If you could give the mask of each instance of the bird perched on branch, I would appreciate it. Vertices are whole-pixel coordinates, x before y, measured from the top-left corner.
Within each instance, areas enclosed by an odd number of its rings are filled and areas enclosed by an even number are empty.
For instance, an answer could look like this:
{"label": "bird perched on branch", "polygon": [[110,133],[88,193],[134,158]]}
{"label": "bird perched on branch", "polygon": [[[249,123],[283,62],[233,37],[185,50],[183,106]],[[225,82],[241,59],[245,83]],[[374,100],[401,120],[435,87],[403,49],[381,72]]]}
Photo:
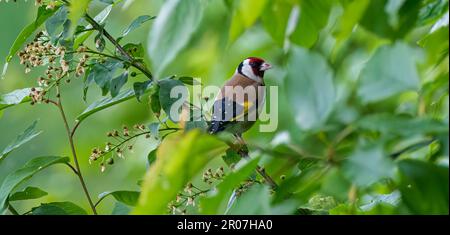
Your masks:
{"label": "bird perched on branch", "polygon": [[[227,81],[218,94],[214,103],[211,121],[207,131],[211,134],[215,134],[224,131],[232,133],[240,143],[239,148],[237,152],[244,158],[249,158],[248,150],[244,140],[242,138],[242,134],[251,128],[256,121],[265,101],[265,89],[264,76],[265,72],[273,67],[262,59],[254,57],[249,57],[240,63],[231,79]],[[258,166],[256,170],[273,189],[277,188],[277,184],[265,171],[263,167]]]}
{"label": "bird perched on branch", "polygon": [[240,63],[236,70],[235,74],[226,83],[217,96],[213,106],[211,122],[208,128],[209,134],[215,134],[219,132],[226,131],[234,134],[239,141],[243,142],[241,135],[252,127],[256,121],[265,101],[265,90],[264,77],[265,71],[269,70],[272,66],[262,59],[254,57],[249,57]]}

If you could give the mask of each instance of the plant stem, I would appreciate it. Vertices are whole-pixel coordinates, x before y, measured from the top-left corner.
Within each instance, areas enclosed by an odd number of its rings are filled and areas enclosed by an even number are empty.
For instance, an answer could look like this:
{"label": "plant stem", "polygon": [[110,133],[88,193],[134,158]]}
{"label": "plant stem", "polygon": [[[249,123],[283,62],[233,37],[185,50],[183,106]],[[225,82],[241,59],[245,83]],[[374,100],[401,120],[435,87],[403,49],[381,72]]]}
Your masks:
{"label": "plant stem", "polygon": [[274,180],[267,174],[264,167],[257,166],[256,170],[265,180],[271,187],[274,191],[275,190],[279,187],[278,186]]}
{"label": "plant stem", "polygon": [[12,215],[20,215],[14,207],[8,202],[8,208]]}
{"label": "plant stem", "polygon": [[105,196],[101,198],[95,203],[94,207],[96,208],[103,200],[104,199],[108,196]]}
{"label": "plant stem", "polygon": [[93,214],[97,215],[96,209],[93,203],[86,185],[84,180],[78,160],[74,143],[73,138],[74,131],[76,130],[77,124],[73,130],[70,129],[65,113],[63,108],[60,90],[60,85],[58,84],[60,83],[56,84],[57,97],[58,99],[57,106],[61,114],[64,124],[68,137],[70,146],[74,160],[75,166],[76,171],[74,171],[77,175],[82,186],[84,192],[91,208],[93,212]]}
{"label": "plant stem", "polygon": [[[146,131],[127,137],[129,138],[124,138],[120,136],[116,136],[122,138],[120,139],[115,139],[120,142],[107,151],[103,153],[100,157],[110,153],[112,152],[124,144],[140,136],[148,134],[151,134],[151,131]],[[159,129],[160,133],[162,131],[174,131],[176,132],[180,130],[180,128],[163,128]],[[174,132],[169,132],[172,133]]]}
{"label": "plant stem", "polygon": [[78,175],[78,171],[69,163],[66,163],[67,166],[77,175]]}
{"label": "plant stem", "polygon": [[153,80],[153,77],[150,71],[141,63],[135,60],[132,55],[131,55],[126,51],[124,49],[117,41],[115,38],[110,35],[107,31],[90,16],[87,14],[85,14],[85,18],[93,27],[95,29],[98,31],[103,33],[103,34],[117,49],[133,66],[139,70],[144,74],[151,80]]}
{"label": "plant stem", "polygon": [[[264,179],[268,185],[270,185],[273,190],[275,190],[279,187],[278,186],[274,180],[267,174],[264,168],[258,165],[256,168],[256,170]],[[241,148],[238,152],[238,153],[242,158],[249,159],[249,157],[247,147],[246,145],[245,145],[241,147]]]}
{"label": "plant stem", "polygon": [[76,123],[72,129],[70,133],[71,138],[73,138],[74,135],[81,122],[80,123],[77,119]]}

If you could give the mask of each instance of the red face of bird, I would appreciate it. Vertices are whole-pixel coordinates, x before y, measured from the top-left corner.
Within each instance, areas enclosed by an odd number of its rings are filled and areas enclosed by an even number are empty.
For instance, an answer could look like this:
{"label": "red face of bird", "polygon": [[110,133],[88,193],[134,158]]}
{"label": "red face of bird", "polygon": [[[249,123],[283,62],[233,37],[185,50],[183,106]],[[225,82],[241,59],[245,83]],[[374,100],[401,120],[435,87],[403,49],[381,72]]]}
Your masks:
{"label": "red face of bird", "polygon": [[267,63],[262,59],[254,57],[249,57],[240,63],[237,69],[237,72],[251,79],[256,80],[261,80],[264,76],[265,71],[266,71],[272,68],[272,66],[268,63]]}

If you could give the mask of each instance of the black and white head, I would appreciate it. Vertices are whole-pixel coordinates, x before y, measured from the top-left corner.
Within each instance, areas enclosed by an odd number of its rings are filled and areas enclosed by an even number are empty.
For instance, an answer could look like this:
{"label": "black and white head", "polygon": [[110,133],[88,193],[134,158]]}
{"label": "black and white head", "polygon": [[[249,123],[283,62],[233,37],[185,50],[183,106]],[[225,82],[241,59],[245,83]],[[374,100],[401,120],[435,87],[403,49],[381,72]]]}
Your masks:
{"label": "black and white head", "polygon": [[238,73],[246,77],[259,82],[263,79],[265,71],[269,70],[272,66],[264,61],[264,60],[259,58],[253,57],[249,57],[240,63],[236,71]]}

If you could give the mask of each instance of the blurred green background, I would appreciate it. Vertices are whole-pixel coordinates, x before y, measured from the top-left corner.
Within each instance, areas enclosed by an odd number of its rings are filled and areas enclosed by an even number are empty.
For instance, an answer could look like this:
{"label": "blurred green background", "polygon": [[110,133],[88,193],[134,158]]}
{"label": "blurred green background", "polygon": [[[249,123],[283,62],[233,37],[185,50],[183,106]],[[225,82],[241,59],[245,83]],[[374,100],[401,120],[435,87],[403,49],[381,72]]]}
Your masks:
{"label": "blurred green background", "polygon": [[[252,144],[271,148],[284,143],[292,143],[324,158],[328,156],[329,144],[346,127],[371,114],[388,113],[410,117],[431,117],[447,125],[448,132],[448,67],[448,35],[422,47],[417,43],[426,38],[433,26],[447,11],[447,24],[442,26],[448,32],[448,1],[421,1],[420,10],[414,13],[398,10],[404,1],[371,1],[360,24],[364,26],[353,27],[358,13],[358,6],[352,1],[322,1],[332,7],[324,12],[310,1],[268,1],[264,8],[248,26],[234,26],[245,21],[235,23],[241,1],[208,0],[200,26],[185,48],[162,75],[191,76],[201,78],[203,84],[221,86],[234,72],[241,59],[251,56],[263,57],[275,67],[265,75],[266,84],[279,86],[279,124],[276,133],[260,133],[256,126],[243,137]],[[82,167],[90,191],[94,199],[100,192],[116,190],[139,190],[137,182],[141,180],[147,169],[147,155],[153,144],[139,139],[133,151],[101,174],[98,164],[89,165],[88,158],[93,147],[102,146],[106,143],[106,133],[123,125],[146,124],[154,120],[148,105],[148,96],[140,103],[133,99],[95,114],[84,122],[76,135],[76,144]],[[38,129],[44,131],[40,136],[13,153],[0,166],[0,181],[32,157],[50,155],[71,156],[64,128],[57,110],[53,106],[23,104],[5,111],[0,120],[0,147],[5,146],[35,120],[39,120]],[[17,204],[17,209],[23,211],[42,202],[59,201],[71,201],[83,207],[89,208],[77,179],[64,166],[57,166],[40,173],[21,187],[28,185],[38,186],[50,193],[42,199],[25,201]],[[340,149],[334,149],[342,160],[358,150],[361,143],[374,142],[383,144],[384,152],[393,152],[427,137],[427,131],[418,131],[412,135],[384,135],[383,130],[403,127],[373,121],[375,127],[353,132]],[[10,46],[23,27],[35,19],[36,10],[33,1],[15,3],[0,3],[0,19],[2,31],[0,35],[0,58],[6,57]],[[139,15],[158,16],[159,10],[166,1],[158,0],[125,1],[114,8],[106,22],[106,29],[113,35],[119,35],[129,23]],[[72,84],[63,87],[63,100],[69,119],[73,120],[91,103],[100,98],[99,88],[95,86],[90,87],[87,103],[82,101],[83,82],[79,79],[72,79]],[[352,178],[366,177],[351,170],[345,174],[347,179],[341,181],[341,173],[347,171],[339,164],[327,166],[333,169],[320,179],[323,185],[314,189],[320,194],[346,196],[351,188],[347,185],[337,188],[344,181],[358,185],[358,180],[351,182]],[[10,63],[5,79],[0,81],[0,95],[19,88],[35,86],[35,79],[40,74],[38,70],[26,75],[16,56]],[[376,88],[361,85],[361,71],[380,47],[403,42],[408,48],[400,48],[398,54],[387,54],[374,64],[371,71],[373,77],[388,78],[384,83],[375,84]],[[260,153],[268,170],[277,181],[286,176],[296,176],[298,168],[288,168],[300,163]],[[316,123],[307,115],[299,115],[299,111],[320,112],[308,106],[307,97],[325,97],[334,92],[332,106],[322,123]],[[123,42],[142,42],[146,49],[153,22],[149,22],[130,34]],[[303,76],[325,76],[321,72],[330,69],[334,85],[331,90],[325,85],[299,82]],[[383,73],[384,68],[389,71],[395,70],[407,80],[415,76],[414,68],[408,68],[409,61],[417,65],[418,85],[411,87],[410,81],[389,83],[389,72]],[[380,181],[372,187],[361,187],[359,195],[371,195],[375,192],[390,193],[394,191],[389,182]],[[365,101],[371,92],[376,96],[397,85],[405,87],[372,102]],[[441,143],[440,148],[446,149],[433,164],[444,166],[448,170],[448,146]],[[298,4],[296,11],[302,8],[299,25],[288,23],[293,6]],[[110,213],[115,201],[109,197],[98,209],[101,214]],[[425,147],[405,157],[425,160],[430,148]],[[94,1],[89,10],[92,16],[101,10],[104,4]],[[284,38],[283,30],[285,26],[293,35],[290,40]],[[426,83],[438,84],[436,90],[425,91]],[[432,46],[438,44],[444,47],[443,59],[440,51]],[[312,128],[303,123],[309,122],[319,125]],[[129,79],[137,82],[146,79],[139,77]],[[391,213],[404,213],[408,210],[401,209]],[[443,91],[439,98],[431,95]],[[212,166],[223,164],[217,159]],[[438,6],[436,13],[428,8]],[[325,68],[321,67],[323,62],[328,64]],[[133,87],[130,81],[125,87]],[[364,151],[364,157],[372,154]],[[87,44],[93,45],[92,37]],[[145,60],[150,63],[147,52]],[[304,90],[311,87],[315,90]]]}

